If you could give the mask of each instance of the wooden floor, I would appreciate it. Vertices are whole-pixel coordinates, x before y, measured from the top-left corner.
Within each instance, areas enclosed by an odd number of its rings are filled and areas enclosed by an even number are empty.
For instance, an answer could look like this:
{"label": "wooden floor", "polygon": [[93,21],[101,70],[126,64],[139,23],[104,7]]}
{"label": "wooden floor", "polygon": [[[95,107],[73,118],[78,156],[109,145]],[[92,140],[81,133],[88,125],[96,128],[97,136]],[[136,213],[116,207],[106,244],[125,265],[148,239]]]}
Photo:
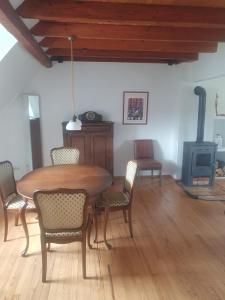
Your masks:
{"label": "wooden floor", "polygon": [[[14,227],[12,217],[9,229],[9,241],[5,243],[0,242],[0,299],[58,299],[62,300],[73,299],[112,299],[123,300],[127,299],[166,300],[200,299],[202,300],[225,299],[225,228],[224,203],[194,200],[187,196],[182,190],[170,177],[163,179],[163,186],[159,187],[157,178],[145,178],[135,190],[135,194],[133,214],[134,238],[130,238],[127,226],[123,221],[122,215],[115,213],[111,215],[108,231],[108,238],[114,249],[108,251],[102,243],[95,244],[95,250],[87,250],[87,274],[89,278],[85,280],[82,277],[81,254],[80,243],[65,245],[52,245],[52,251],[48,253],[48,267],[47,276],[48,282],[44,284],[41,281],[41,261],[38,225],[33,215],[29,215],[31,240],[29,255],[25,258],[20,257],[19,253],[25,242],[21,226]],[[3,237],[3,225],[1,217],[0,233]],[[114,189],[120,185],[116,183]]]}

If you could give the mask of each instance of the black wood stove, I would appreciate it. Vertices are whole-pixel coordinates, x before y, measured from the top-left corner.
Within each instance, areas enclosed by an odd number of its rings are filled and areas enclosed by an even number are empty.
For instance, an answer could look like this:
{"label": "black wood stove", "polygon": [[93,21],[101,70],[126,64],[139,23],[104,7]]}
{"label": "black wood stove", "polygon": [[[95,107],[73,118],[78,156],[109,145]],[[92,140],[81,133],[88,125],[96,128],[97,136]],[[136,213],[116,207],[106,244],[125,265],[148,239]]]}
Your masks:
{"label": "black wood stove", "polygon": [[210,186],[213,184],[215,175],[215,159],[217,148],[217,144],[213,142],[203,142],[204,136],[205,110],[206,104],[206,92],[204,88],[199,86],[194,89],[194,93],[199,96],[198,120],[197,137],[196,142],[184,142],[183,151],[182,177],[182,183],[187,186]]}

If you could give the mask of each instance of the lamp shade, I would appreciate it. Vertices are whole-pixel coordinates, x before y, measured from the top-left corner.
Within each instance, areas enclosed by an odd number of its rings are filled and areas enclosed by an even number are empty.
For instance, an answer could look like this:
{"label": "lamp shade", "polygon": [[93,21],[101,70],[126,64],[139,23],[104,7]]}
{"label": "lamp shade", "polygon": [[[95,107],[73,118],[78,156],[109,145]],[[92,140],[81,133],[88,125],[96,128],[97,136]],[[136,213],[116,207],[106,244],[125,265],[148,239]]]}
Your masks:
{"label": "lamp shade", "polygon": [[71,120],[67,123],[66,128],[66,130],[72,130],[70,131],[75,130],[81,130],[82,123],[80,123],[82,122],[78,119],[74,120]]}

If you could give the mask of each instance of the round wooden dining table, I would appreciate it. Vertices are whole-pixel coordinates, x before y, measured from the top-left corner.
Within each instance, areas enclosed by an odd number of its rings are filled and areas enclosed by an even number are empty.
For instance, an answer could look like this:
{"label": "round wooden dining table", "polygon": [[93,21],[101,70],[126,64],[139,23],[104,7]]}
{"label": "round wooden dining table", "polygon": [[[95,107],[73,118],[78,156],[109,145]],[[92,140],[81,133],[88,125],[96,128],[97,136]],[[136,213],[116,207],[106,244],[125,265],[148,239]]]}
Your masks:
{"label": "round wooden dining table", "polygon": [[[33,193],[38,190],[51,190],[59,188],[80,189],[85,189],[89,196],[90,206],[92,206],[97,196],[98,196],[105,190],[112,185],[112,177],[110,173],[106,170],[100,167],[88,165],[82,165],[69,164],[65,165],[57,165],[40,168],[30,172],[24,176],[21,180],[17,182],[17,192],[22,196],[27,199],[33,199]],[[26,239],[26,245],[25,249],[22,253],[23,256],[25,256],[28,250],[29,246],[29,235],[26,223],[25,216],[26,207],[23,208],[25,209],[21,211],[21,220],[25,221],[24,228]],[[90,247],[90,239],[88,239],[89,245]],[[90,229],[89,234],[90,236]]]}
{"label": "round wooden dining table", "polygon": [[40,168],[30,172],[24,176],[21,180],[17,182],[17,190],[20,195],[26,198],[31,199],[33,198],[33,193],[38,190],[48,190],[60,188],[85,189],[88,193],[90,198],[98,195],[106,189],[112,184],[112,177],[108,171],[102,168],[96,166],[82,165],[77,165],[59,165],[51,166]]}

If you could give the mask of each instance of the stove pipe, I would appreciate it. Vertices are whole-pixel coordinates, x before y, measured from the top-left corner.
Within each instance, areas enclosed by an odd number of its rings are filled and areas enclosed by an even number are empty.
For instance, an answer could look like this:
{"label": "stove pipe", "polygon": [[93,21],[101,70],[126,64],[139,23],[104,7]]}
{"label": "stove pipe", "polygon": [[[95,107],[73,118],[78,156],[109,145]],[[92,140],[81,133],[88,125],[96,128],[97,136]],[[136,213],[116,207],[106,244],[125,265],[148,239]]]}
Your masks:
{"label": "stove pipe", "polygon": [[199,86],[198,86],[194,88],[194,93],[199,96],[198,116],[197,134],[197,138],[196,143],[203,143],[204,135],[205,116],[206,100],[206,93],[205,89]]}

